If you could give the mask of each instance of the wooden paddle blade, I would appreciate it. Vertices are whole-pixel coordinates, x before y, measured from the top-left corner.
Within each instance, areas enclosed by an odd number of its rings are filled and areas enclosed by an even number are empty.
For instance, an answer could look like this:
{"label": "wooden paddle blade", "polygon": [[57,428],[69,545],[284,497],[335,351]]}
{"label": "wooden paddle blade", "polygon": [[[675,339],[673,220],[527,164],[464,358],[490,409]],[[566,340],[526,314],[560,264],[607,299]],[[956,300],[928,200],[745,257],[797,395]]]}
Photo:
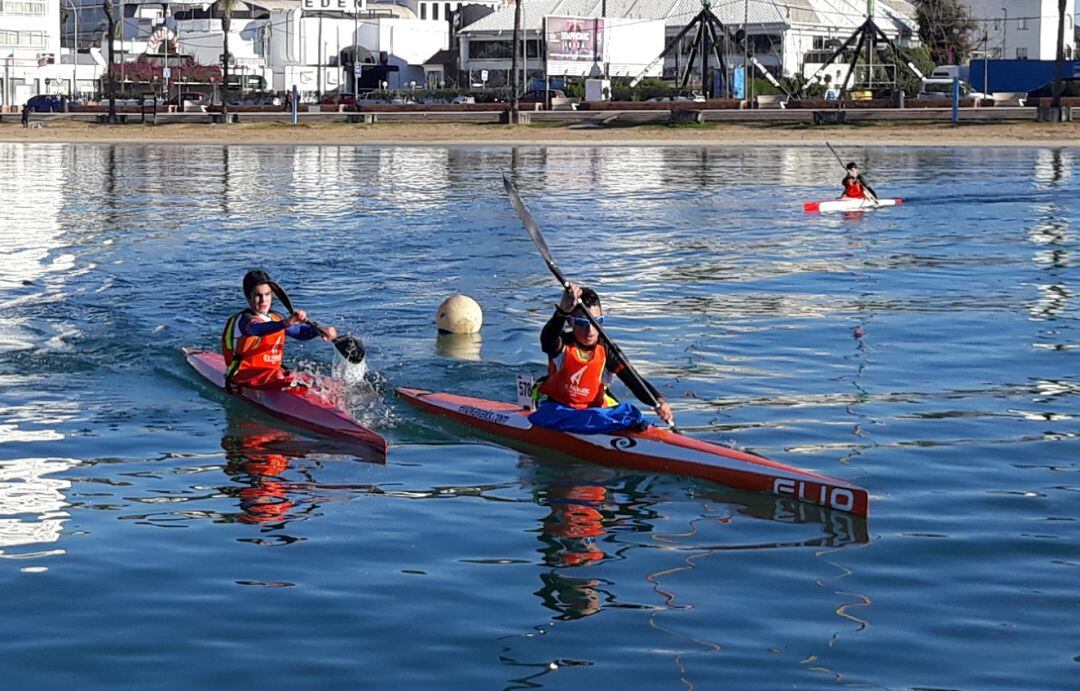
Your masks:
{"label": "wooden paddle blade", "polygon": [[346,334],[333,339],[333,344],[337,351],[349,362],[355,364],[359,364],[363,362],[366,355],[366,351],[361,341],[357,338]]}

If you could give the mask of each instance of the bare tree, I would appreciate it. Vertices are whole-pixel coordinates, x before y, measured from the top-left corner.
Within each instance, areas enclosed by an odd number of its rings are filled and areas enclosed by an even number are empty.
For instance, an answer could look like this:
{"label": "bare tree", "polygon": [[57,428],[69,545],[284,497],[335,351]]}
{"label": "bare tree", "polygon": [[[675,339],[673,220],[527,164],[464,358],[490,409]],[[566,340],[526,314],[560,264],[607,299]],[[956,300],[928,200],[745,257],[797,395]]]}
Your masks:
{"label": "bare tree", "polygon": [[971,17],[967,5],[959,0],[914,0],[917,21],[919,25],[919,36],[923,44],[929,48],[931,58],[935,64],[960,64],[967,58],[971,51],[973,43],[972,36],[977,24]]}

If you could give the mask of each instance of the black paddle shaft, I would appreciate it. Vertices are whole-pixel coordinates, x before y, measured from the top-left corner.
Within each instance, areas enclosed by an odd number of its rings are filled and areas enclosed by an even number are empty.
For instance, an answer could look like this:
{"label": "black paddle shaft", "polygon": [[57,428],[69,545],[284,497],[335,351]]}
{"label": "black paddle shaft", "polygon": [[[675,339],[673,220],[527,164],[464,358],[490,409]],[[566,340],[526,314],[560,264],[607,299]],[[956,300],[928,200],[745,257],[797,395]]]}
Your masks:
{"label": "black paddle shaft", "polygon": [[[569,283],[556,264],[538,227],[508,175],[503,174],[504,186],[512,205],[545,261],[549,269],[565,290],[569,289]],[[659,402],[653,393],[650,386],[631,364],[621,350],[606,333],[589,310],[582,305],[578,299],[574,307],[582,306],[582,312],[615,357],[622,362],[632,377],[636,379],[652,400],[646,402],[654,408],[659,406]],[[670,426],[675,429],[674,423]]]}
{"label": "black paddle shaft", "polygon": [[[347,334],[335,337],[332,342],[336,350],[348,361],[354,364],[358,364],[364,361],[367,352],[359,339]],[[278,284],[271,282],[270,287],[287,311],[291,314],[295,314],[295,310],[286,292]],[[324,329],[318,324],[310,320],[305,320],[306,323],[315,328],[321,333],[325,334]]]}

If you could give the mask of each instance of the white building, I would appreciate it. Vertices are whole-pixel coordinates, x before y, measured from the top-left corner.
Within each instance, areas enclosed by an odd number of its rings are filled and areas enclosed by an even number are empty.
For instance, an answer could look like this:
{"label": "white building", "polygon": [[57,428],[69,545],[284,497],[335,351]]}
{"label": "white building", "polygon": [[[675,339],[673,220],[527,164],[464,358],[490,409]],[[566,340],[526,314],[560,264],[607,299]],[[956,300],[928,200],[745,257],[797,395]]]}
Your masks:
{"label": "white building", "polygon": [[[744,30],[749,34],[755,58],[773,72],[784,75],[812,74],[854,30],[866,20],[866,0],[745,0],[713,3],[711,10],[729,31]],[[462,69],[507,75],[510,67],[514,8],[510,5],[462,29]],[[526,52],[530,76],[540,76],[543,68],[542,21],[545,16],[594,17],[601,16],[602,0],[531,0],[522,5]],[[666,39],[673,39],[702,8],[701,0],[606,0],[607,17],[644,20],[663,19],[666,24]],[[913,5],[903,0],[879,0],[875,5],[875,22],[890,39],[905,45],[918,38]],[[664,74],[672,76],[684,68],[694,37],[690,33],[682,39],[678,57],[668,57],[665,62]],[[742,50],[733,47],[725,58],[730,66],[742,65]],[[504,75],[497,83],[505,83]]]}
{"label": "white building", "polygon": [[[989,59],[1012,59],[1055,60],[1057,56],[1057,36],[1059,20],[1058,0],[967,0],[971,15],[977,22],[979,28],[975,32],[975,50],[981,56],[985,52]],[[1066,0],[1065,35],[1066,59],[1075,59],[1075,0]]]}
{"label": "white building", "polygon": [[[422,10],[426,16],[444,16],[448,4],[456,7],[460,2],[440,3],[437,11],[430,0],[403,0],[399,3],[358,0],[252,0],[232,4],[229,43],[230,77],[236,76],[244,86],[283,90],[295,86],[308,97],[335,91],[352,92],[354,87],[354,55],[365,70],[383,61],[397,69],[387,71],[388,87],[400,88],[424,81],[423,62],[449,45],[449,22],[418,19],[417,12]],[[203,65],[221,65],[224,58],[222,19],[224,4],[189,0],[113,0],[125,17],[122,40],[117,41],[117,60],[134,60],[147,51],[151,34],[164,26],[175,33],[174,49]],[[105,45],[104,14],[99,0],[72,0],[80,7],[80,45]],[[72,20],[64,24],[65,37],[75,33]]]}
{"label": "white building", "polygon": [[54,82],[59,76],[58,67],[60,51],[59,0],[0,0],[0,106],[19,107],[35,94],[44,93],[59,93],[59,84]]}

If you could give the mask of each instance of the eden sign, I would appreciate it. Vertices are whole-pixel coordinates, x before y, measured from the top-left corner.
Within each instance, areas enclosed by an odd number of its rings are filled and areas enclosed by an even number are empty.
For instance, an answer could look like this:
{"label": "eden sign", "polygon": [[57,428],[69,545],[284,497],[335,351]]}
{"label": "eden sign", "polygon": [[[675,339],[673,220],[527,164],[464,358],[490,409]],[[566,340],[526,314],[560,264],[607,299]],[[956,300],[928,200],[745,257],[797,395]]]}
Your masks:
{"label": "eden sign", "polygon": [[302,10],[309,12],[347,12],[362,11],[366,9],[366,0],[302,0]]}

